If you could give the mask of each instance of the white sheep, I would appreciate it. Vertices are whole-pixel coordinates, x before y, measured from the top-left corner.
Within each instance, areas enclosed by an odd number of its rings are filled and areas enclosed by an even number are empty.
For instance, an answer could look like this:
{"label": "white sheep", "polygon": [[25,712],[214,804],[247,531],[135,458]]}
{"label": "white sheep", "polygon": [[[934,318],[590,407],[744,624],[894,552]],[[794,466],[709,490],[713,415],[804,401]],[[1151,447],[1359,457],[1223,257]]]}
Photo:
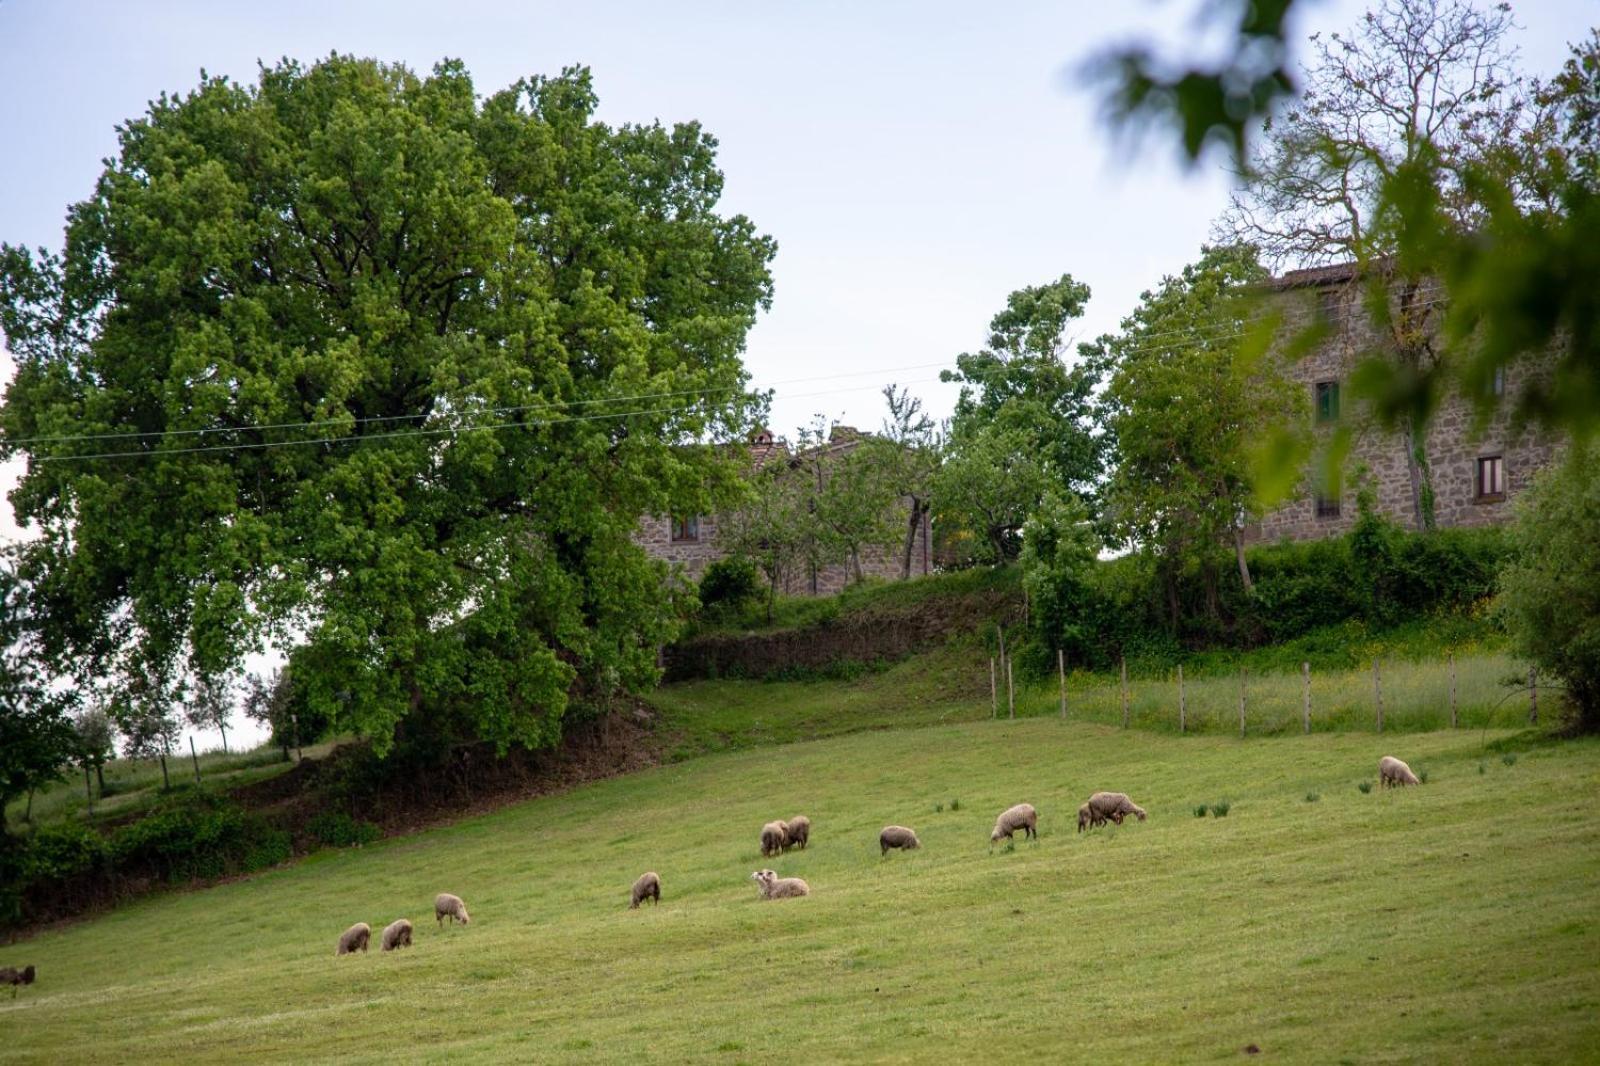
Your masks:
{"label": "white sheep", "polygon": [[753,872],[751,878],[758,882],[758,889],[764,899],[776,899],[809,896],[809,886],[804,880],[796,877],[779,878],[774,870],[765,869]]}
{"label": "white sheep", "polygon": [[381,950],[387,952],[402,947],[411,946],[413,941],[413,927],[410,921],[402,918],[395,921],[387,926],[383,931],[381,939]]}
{"label": "white sheep", "polygon": [[1147,815],[1145,810],[1132,802],[1126,794],[1114,792],[1095,792],[1079,811],[1079,831],[1083,830],[1086,824],[1093,825],[1102,825],[1108,820],[1114,821],[1117,825],[1121,825],[1125,817],[1131,815],[1135,816],[1141,821],[1146,819]]}
{"label": "white sheep", "polygon": [[358,951],[367,951],[371,933],[371,928],[366,922],[358,922],[347,929],[339,938],[336,952],[336,956],[340,956]]}
{"label": "white sheep", "polygon": [[653,903],[660,904],[660,879],[658,874],[654,872],[646,872],[637,879],[631,888],[631,896],[630,909],[637,909],[642,901],[647,898],[652,899]]}
{"label": "white sheep", "polygon": [[997,842],[1002,838],[1011,839],[1015,830],[1022,829],[1026,839],[1030,837],[1037,839],[1037,812],[1031,804],[1023,803],[1004,810],[998,817],[991,835],[991,843]]}
{"label": "white sheep", "polygon": [[891,824],[880,831],[880,839],[881,856],[886,856],[888,850],[897,848],[909,850],[920,848],[920,842],[914,830],[906,827]]}
{"label": "white sheep", "polygon": [[802,814],[792,818],[785,822],[785,851],[788,847],[797,845],[803,850],[807,847],[811,825],[810,819]]}
{"label": "white sheep", "polygon": [[760,835],[761,851],[762,857],[769,857],[779,854],[788,842],[788,828],[787,823],[780,821],[772,821],[763,826]]}
{"label": "white sheep", "polygon": [[1379,759],[1379,766],[1380,786],[1386,786],[1390,787],[1421,784],[1419,779],[1405,762],[1395,757],[1386,755]]}
{"label": "white sheep", "polygon": [[436,924],[441,924],[446,917],[450,918],[453,924],[458,921],[463,925],[470,924],[470,916],[462,899],[454,894],[446,893],[441,893],[436,896],[435,902]]}

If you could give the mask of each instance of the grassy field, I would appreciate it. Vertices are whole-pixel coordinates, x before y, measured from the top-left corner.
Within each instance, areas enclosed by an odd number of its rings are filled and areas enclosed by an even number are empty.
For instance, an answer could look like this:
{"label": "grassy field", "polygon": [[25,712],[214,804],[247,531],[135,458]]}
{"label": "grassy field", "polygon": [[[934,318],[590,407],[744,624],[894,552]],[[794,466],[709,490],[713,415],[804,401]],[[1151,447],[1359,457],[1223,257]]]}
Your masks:
{"label": "grassy field", "polygon": [[[504,1061],[1233,1061],[1252,1043],[1276,1061],[1592,1061],[1600,1044],[1600,743],[1546,743],[1502,731],[1263,738],[1186,737],[1040,718],[877,731],[688,760],[364,849],[338,852],[204,891],[171,893],[0,950],[0,965],[37,964],[40,982],[0,1004],[0,1060],[21,1062],[193,1060]],[[1149,821],[1078,836],[1072,812],[1095,788],[1125,789],[1150,810]],[[413,949],[334,958],[337,934],[356,919],[378,926],[402,915],[418,923]],[[756,851],[760,823],[802,811],[815,821],[811,848],[765,863]],[[996,810],[1025,799],[1041,810],[1040,841],[990,849],[986,838]],[[1427,786],[1389,793],[1358,790],[1389,750],[1430,774]],[[764,864],[810,880],[810,899],[758,902],[748,873]],[[475,921],[454,931],[431,926],[431,896],[442,889],[465,896]],[[925,848],[880,859],[875,832],[888,821],[915,826]],[[628,912],[627,886],[645,868],[661,872],[664,903]],[[1193,807],[1226,801],[1228,816],[1195,818]]]}

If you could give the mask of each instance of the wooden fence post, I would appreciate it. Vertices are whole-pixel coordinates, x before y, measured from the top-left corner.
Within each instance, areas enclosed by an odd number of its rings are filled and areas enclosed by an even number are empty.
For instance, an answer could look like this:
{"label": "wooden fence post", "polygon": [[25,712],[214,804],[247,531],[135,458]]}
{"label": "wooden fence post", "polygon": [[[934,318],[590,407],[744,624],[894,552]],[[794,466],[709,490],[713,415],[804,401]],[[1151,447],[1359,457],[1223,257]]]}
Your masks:
{"label": "wooden fence post", "polygon": [[1303,733],[1309,734],[1311,730],[1311,695],[1309,662],[1304,660],[1302,664],[1303,682]]}
{"label": "wooden fence post", "polygon": [[1067,699],[1064,672],[1064,650],[1058,648],[1058,673],[1060,688],[1060,713],[1063,720],[1067,718]]}
{"label": "wooden fence post", "polygon": [[1381,691],[1381,681],[1379,660],[1375,658],[1373,662],[1373,673],[1376,711],[1376,729],[1380,734],[1383,730],[1383,707]]}
{"label": "wooden fence post", "polygon": [[1246,673],[1245,668],[1241,666],[1239,678],[1239,723],[1241,740],[1246,734]]}
{"label": "wooden fence post", "polygon": [[1009,717],[1014,720],[1015,717],[1014,686],[1013,681],[1012,662],[1007,658],[1006,665],[1006,669],[1008,689],[1008,699]]}
{"label": "wooden fence post", "polygon": [[991,689],[991,702],[992,718],[997,718],[997,688],[996,667],[995,658],[991,656],[989,662],[990,667]]}
{"label": "wooden fence post", "polygon": [[1179,717],[1180,735],[1186,731],[1186,704],[1183,669],[1180,663],[1177,668],[1177,675],[1179,695]]}
{"label": "wooden fence post", "polygon": [[1127,681],[1127,674],[1125,657],[1119,657],[1120,661],[1121,692],[1122,710],[1122,725],[1124,729],[1129,727],[1130,714],[1129,709],[1129,697]]}
{"label": "wooden fence post", "polygon": [[1531,725],[1538,722],[1537,684],[1535,668],[1530,666],[1529,673],[1530,703],[1530,710],[1529,721]]}
{"label": "wooden fence post", "polygon": [[1448,654],[1450,712],[1452,730],[1458,727],[1457,710],[1456,672],[1453,651]]}
{"label": "wooden fence post", "polygon": [[199,784],[201,779],[196,750],[193,736],[190,737],[191,754],[196,782]]}

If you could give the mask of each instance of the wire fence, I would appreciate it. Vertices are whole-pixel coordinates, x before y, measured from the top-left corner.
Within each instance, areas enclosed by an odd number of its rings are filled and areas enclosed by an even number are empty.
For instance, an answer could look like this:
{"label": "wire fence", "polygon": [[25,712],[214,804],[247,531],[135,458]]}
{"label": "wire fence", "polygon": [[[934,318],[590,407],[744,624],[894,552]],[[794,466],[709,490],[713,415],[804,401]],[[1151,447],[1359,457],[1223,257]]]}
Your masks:
{"label": "wire fence", "polygon": [[[1541,684],[1527,664],[1494,652],[1427,662],[1375,660],[1363,669],[1315,670],[1303,663],[1300,671],[1183,677],[1181,667],[1153,676],[1110,675],[1062,671],[1046,681],[1017,679],[1009,663],[996,660],[990,712],[999,717],[1028,717],[1061,716],[1074,720],[1176,733],[1279,735],[1306,732],[1391,731],[1414,732],[1456,728],[1514,728],[1538,720]],[[1547,707],[1550,688],[1543,686]]]}

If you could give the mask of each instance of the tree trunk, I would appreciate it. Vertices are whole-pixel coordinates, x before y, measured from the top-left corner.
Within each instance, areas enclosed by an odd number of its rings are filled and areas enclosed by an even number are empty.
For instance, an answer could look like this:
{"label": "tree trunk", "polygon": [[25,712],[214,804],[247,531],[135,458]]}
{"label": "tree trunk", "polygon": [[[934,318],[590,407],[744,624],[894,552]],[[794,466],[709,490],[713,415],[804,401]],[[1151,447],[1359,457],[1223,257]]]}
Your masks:
{"label": "tree trunk", "polygon": [[1435,528],[1434,497],[1430,467],[1427,461],[1425,445],[1417,439],[1415,423],[1411,416],[1407,416],[1404,422],[1403,441],[1405,446],[1409,486],[1411,491],[1414,527],[1417,531],[1430,532]]}
{"label": "tree trunk", "polygon": [[1164,576],[1167,594],[1171,629],[1175,636],[1178,632],[1180,620],[1180,611],[1178,591],[1176,576],[1169,569]]}
{"label": "tree trunk", "polygon": [[100,794],[103,798],[104,792],[103,763],[96,762],[95,767],[95,771],[97,783]]}
{"label": "tree trunk", "polygon": [[29,787],[27,795],[27,801],[23,820],[29,824],[32,825],[31,812],[32,804],[35,792],[35,788]]}
{"label": "tree trunk", "polygon": [[772,625],[776,591],[778,583],[778,577],[775,572],[771,577],[769,583],[769,594],[767,602],[766,615],[766,621],[769,626]]}
{"label": "tree trunk", "polygon": [[906,581],[910,577],[915,544],[921,521],[921,517],[925,504],[913,495],[909,513],[907,533],[902,558],[901,579]]}
{"label": "tree trunk", "polygon": [[852,545],[851,552],[851,560],[854,578],[854,582],[859,584],[864,580],[861,565],[859,548]]}
{"label": "tree trunk", "polygon": [[218,725],[221,737],[225,755],[229,753],[227,738],[227,729],[226,725],[219,721]]}
{"label": "tree trunk", "polygon": [[1237,562],[1244,590],[1248,594],[1253,593],[1253,583],[1246,558],[1243,537],[1243,525],[1236,523],[1233,527],[1233,536]]}
{"label": "tree trunk", "polygon": [[1203,568],[1203,577],[1205,590],[1207,615],[1212,622],[1220,622],[1220,608],[1218,598],[1218,577],[1216,564],[1208,559]]}
{"label": "tree trunk", "polygon": [[163,775],[163,791],[170,791],[170,781],[168,775],[167,763],[165,753],[159,756],[159,760]]}

